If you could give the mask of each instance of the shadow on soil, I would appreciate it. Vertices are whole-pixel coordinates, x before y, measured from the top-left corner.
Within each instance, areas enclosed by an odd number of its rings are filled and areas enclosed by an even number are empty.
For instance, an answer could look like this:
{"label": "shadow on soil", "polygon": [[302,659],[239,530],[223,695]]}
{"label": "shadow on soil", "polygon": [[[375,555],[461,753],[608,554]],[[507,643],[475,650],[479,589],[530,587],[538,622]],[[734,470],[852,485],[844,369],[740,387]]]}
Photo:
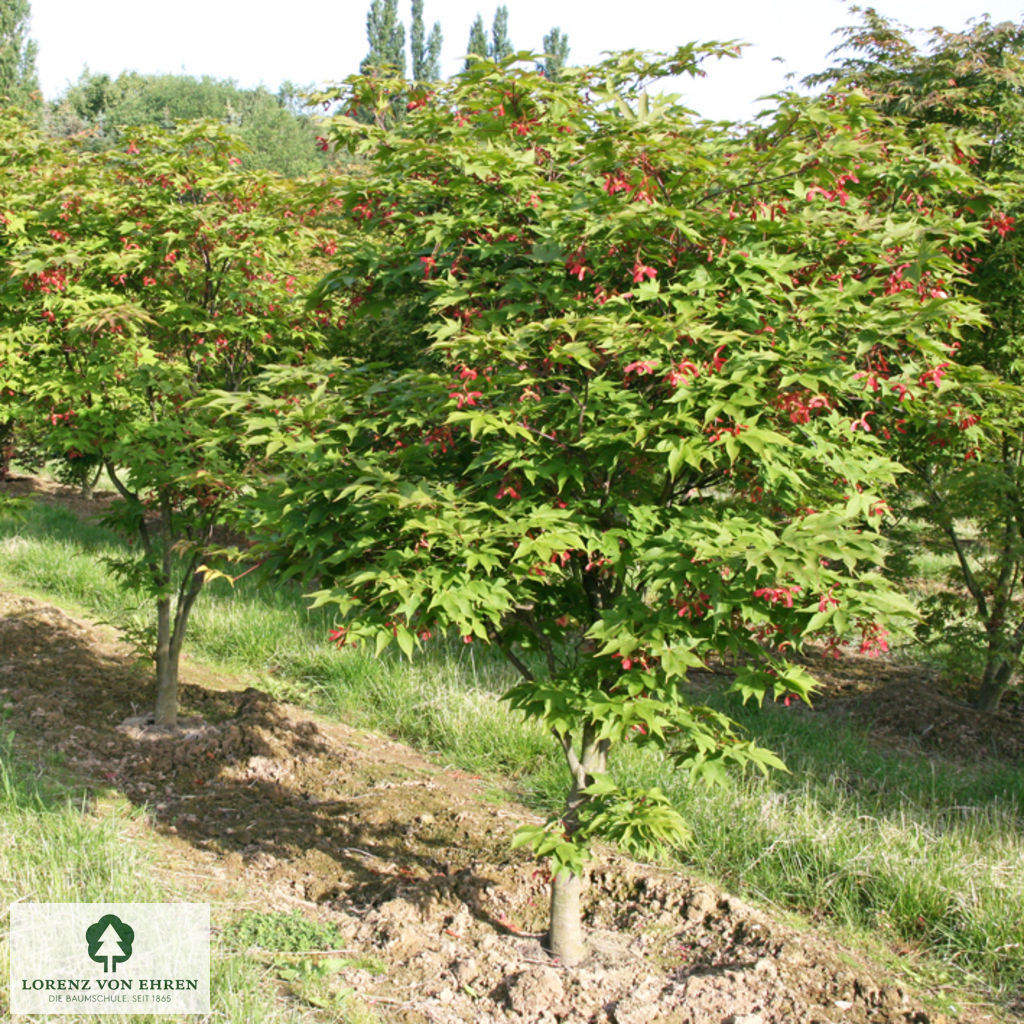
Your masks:
{"label": "shadow on soil", "polygon": [[398,894],[415,905],[455,893],[483,920],[500,932],[508,929],[483,908],[482,896],[493,881],[477,875],[471,865],[486,854],[468,842],[475,825],[461,830],[442,794],[452,783],[434,783],[389,758],[374,758],[372,746],[344,742],[343,726],[332,736],[310,721],[294,717],[260,690],[216,691],[187,683],[181,690],[182,722],[176,731],[161,730],[147,724],[142,712],[151,702],[149,673],[127,662],[124,648],[97,649],[84,627],[55,609],[38,606],[27,599],[12,598],[0,624],[0,726],[14,733],[14,748],[22,759],[46,763],[57,751],[69,788],[87,793],[113,789],[148,812],[157,828],[203,850],[214,851],[239,869],[249,864],[293,887],[296,897],[357,909],[378,904]]}

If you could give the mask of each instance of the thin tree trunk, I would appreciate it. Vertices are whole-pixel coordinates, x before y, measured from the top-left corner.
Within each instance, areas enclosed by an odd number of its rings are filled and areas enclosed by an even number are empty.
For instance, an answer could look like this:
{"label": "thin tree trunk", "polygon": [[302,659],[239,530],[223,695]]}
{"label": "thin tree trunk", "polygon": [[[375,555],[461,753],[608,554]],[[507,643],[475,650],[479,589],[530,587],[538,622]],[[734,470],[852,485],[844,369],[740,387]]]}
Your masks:
{"label": "thin tree trunk", "polygon": [[[582,959],[586,952],[581,923],[581,897],[583,885],[581,877],[566,871],[554,873],[551,884],[550,921],[547,942],[549,951],[565,965],[573,966]],[[596,740],[594,727],[588,725],[584,729],[579,757],[576,753],[570,738],[560,737],[572,778],[563,819],[567,835],[571,837],[580,829],[579,812],[589,798],[583,791],[592,782],[595,773],[603,773],[607,768],[608,740]]]}
{"label": "thin tree trunk", "polygon": [[[177,725],[178,685],[180,658],[190,614],[204,583],[203,573],[191,569],[178,589],[175,611],[172,618],[170,599],[158,601],[158,638],[156,664],[157,676],[157,697],[156,724],[172,726]],[[200,560],[198,554],[193,554],[191,565],[196,565]]]}
{"label": "thin tree trunk", "polygon": [[972,706],[981,711],[993,711],[997,709],[1003,695],[1013,682],[1018,662],[1024,643],[1024,620],[1008,635],[1004,634],[1005,617],[1001,615],[999,620],[987,623],[988,639],[985,668],[982,679],[972,701]]}
{"label": "thin tree trunk", "polygon": [[157,602],[156,692],[155,725],[174,727],[177,723],[178,693],[178,656],[172,650],[171,602],[169,597],[162,597]]}
{"label": "thin tree trunk", "polygon": [[91,501],[94,497],[95,489],[97,485],[104,468],[102,462],[93,474],[90,470],[83,479],[80,492],[81,497],[85,500]]}
{"label": "thin tree trunk", "polygon": [[[158,530],[159,544],[155,544],[138,495],[129,491],[117,475],[114,465],[106,460],[104,466],[113,485],[126,502],[133,503],[139,513],[138,528],[151,581],[163,596],[157,597],[157,642],[155,656],[156,680],[155,725],[173,727],[177,724],[179,664],[189,615],[204,583],[204,575],[197,570],[203,559],[202,549],[192,552],[174,602],[168,592],[173,578],[173,515],[169,500],[162,499]],[[213,527],[207,524],[204,544],[210,544]]]}
{"label": "thin tree trunk", "polygon": [[1012,679],[1013,673],[1012,664],[1002,658],[998,660],[990,657],[987,663],[983,677],[972,703],[974,708],[978,710],[991,712],[996,710]]}
{"label": "thin tree trunk", "polygon": [[0,482],[6,482],[10,477],[10,471],[15,449],[15,428],[13,419],[9,419],[0,423]]}
{"label": "thin tree trunk", "polygon": [[551,883],[550,918],[548,944],[551,954],[568,966],[576,965],[585,955],[585,943],[582,931],[580,898],[582,891],[582,877],[563,871],[554,876]]}

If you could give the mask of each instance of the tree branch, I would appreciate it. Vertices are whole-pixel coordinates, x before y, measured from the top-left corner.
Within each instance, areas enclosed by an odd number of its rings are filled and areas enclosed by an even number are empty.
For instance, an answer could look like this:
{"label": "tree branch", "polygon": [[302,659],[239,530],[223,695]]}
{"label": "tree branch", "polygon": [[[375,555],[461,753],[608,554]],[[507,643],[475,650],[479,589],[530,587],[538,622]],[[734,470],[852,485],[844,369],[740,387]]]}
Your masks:
{"label": "tree branch", "polygon": [[530,682],[535,682],[536,678],[532,672],[518,656],[496,634],[492,634],[492,642],[495,642],[506,658],[520,673],[522,676]]}
{"label": "tree branch", "polygon": [[[967,556],[950,515],[940,511],[938,517],[939,526],[951,541],[963,574],[966,586],[975,601],[978,612],[982,619],[987,621],[989,615],[988,606],[983,589],[976,579],[967,560]],[[935,504],[937,510],[943,510],[943,501],[932,483],[930,471],[918,471],[918,475],[923,481]]]}

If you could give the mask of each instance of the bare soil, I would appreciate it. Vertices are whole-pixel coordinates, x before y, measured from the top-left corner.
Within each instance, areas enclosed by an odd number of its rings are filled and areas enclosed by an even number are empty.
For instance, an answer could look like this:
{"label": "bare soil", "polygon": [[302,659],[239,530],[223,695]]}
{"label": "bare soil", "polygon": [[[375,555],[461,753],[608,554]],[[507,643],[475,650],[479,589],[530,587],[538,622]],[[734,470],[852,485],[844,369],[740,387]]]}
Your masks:
{"label": "bare soil", "polygon": [[[58,751],[70,776],[102,792],[113,790],[145,810],[160,858],[177,867],[176,880],[209,898],[244,890],[248,906],[302,911],[337,924],[348,948],[372,954],[388,964],[382,976],[352,966],[337,976],[385,1021],[406,1024],[561,1022],[572,1024],[934,1024],[949,1021],[826,934],[786,925],[709,884],[603,853],[590,869],[584,910],[591,956],[571,970],[548,957],[541,944],[548,888],[542,868],[508,846],[515,825],[535,819],[525,808],[494,800],[494,784],[439,765],[384,737],[323,720],[192,662],[183,664],[183,726],[174,733],[155,729],[143,718],[151,697],[148,677],[111,630],[30,598],[0,591],[0,726],[16,735],[22,755],[42,759]],[[942,751],[1024,756],[1019,708],[980,718],[897,666],[887,667],[887,685],[878,687],[877,664],[852,662],[815,713],[847,714],[880,724],[879,741]],[[970,1009],[957,1019],[974,1024],[993,1019]]]}

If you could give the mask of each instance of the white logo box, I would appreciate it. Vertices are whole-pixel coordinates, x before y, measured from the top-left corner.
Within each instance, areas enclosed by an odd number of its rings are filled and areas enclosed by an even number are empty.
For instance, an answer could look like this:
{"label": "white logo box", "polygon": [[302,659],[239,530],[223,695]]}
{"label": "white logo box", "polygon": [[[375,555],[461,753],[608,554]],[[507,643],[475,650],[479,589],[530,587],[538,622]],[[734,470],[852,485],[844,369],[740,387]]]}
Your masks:
{"label": "white logo box", "polygon": [[10,906],[10,1010],[16,1014],[201,1014],[210,1012],[210,904],[168,903],[15,903]]}

